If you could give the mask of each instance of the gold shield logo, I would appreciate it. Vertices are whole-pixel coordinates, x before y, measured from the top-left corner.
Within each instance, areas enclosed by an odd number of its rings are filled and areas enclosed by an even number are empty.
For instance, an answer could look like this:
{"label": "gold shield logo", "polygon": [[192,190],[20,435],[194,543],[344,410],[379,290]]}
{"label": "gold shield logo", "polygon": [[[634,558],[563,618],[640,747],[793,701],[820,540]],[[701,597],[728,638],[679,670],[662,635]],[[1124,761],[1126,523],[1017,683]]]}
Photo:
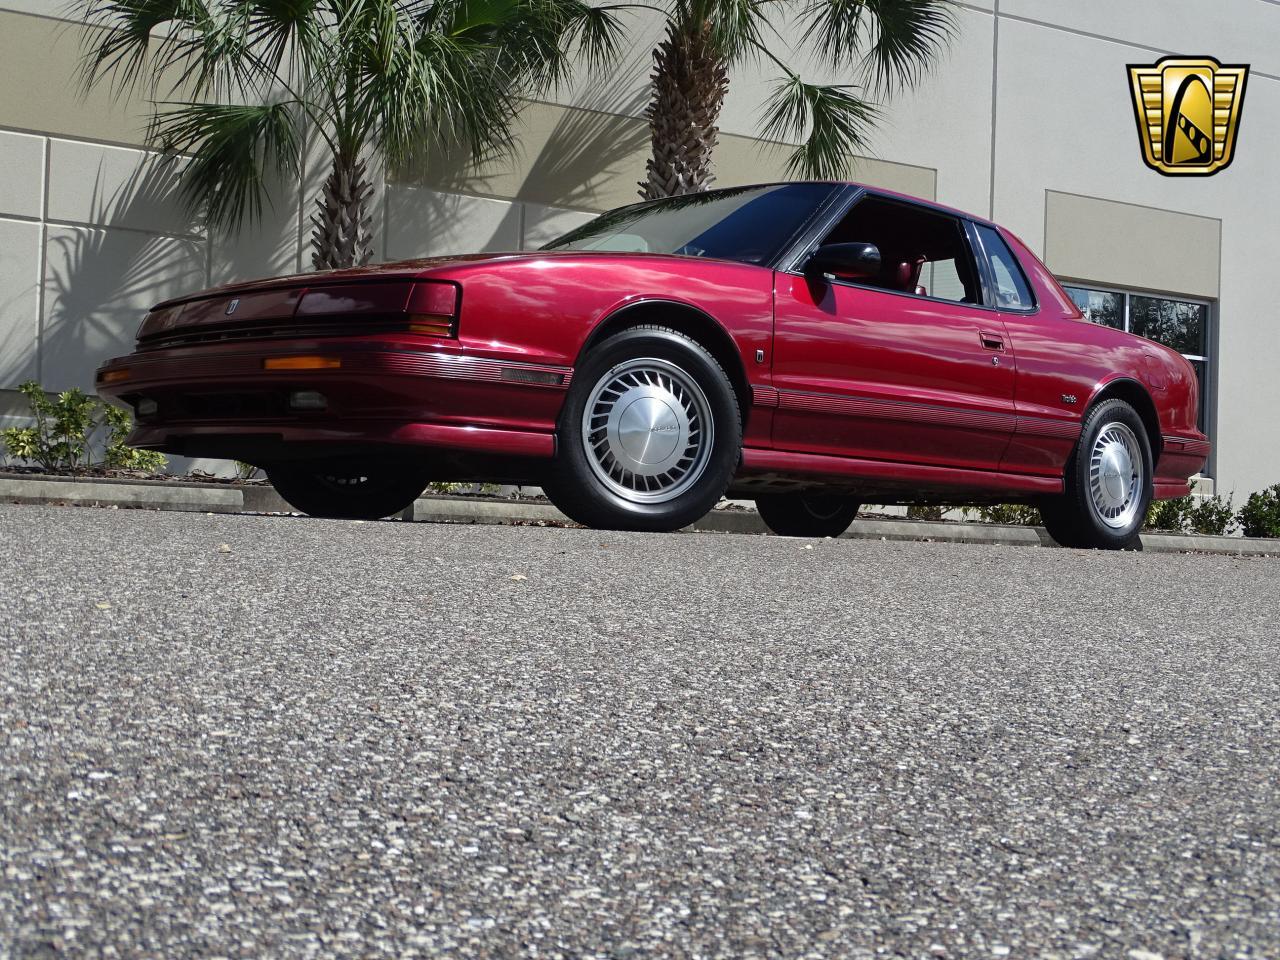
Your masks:
{"label": "gold shield logo", "polygon": [[1211,175],[1228,166],[1233,160],[1249,65],[1223,65],[1213,58],[1164,57],[1152,66],[1128,65],[1143,159],[1149,167],[1167,176]]}

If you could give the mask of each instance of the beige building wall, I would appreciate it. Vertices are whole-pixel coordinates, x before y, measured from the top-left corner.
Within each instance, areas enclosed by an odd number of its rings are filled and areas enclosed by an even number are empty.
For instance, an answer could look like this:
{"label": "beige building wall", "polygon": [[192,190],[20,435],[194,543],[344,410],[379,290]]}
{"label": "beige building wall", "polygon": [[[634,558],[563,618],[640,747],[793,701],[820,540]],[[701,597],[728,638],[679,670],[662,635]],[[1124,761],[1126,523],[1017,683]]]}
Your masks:
{"label": "beige building wall", "polygon": [[[993,217],[1021,235],[1059,274],[1081,282],[1213,299],[1213,472],[1220,490],[1243,494],[1280,479],[1280,380],[1273,372],[1280,349],[1280,318],[1267,281],[1280,210],[1280,189],[1270,167],[1280,133],[1280,8],[1268,0],[1072,0],[976,0],[958,5],[959,36],[945,60],[917,91],[891,102],[855,177]],[[216,282],[306,269],[310,189],[283,183],[266,223],[235,238],[217,237],[183,217],[172,196],[174,169],[143,149],[146,111],[102,88],[82,93],[74,80],[83,29],[57,17],[66,9],[56,0],[0,0],[0,341],[0,419],[14,412],[12,386],[33,375],[50,387],[87,386],[99,360],[126,348],[144,308],[164,296]],[[476,170],[445,156],[390,173],[377,201],[380,254],[386,259],[469,250],[533,248],[603,209],[634,200],[646,157],[647,133],[642,119],[651,52],[662,22],[650,14],[635,17],[632,51],[611,77],[580,76],[521,116],[514,155]],[[1139,154],[1124,65],[1173,53],[1214,55],[1224,62],[1253,64],[1234,166],[1211,178],[1166,178],[1146,168]],[[782,178],[787,146],[759,141],[759,107],[769,94],[771,74],[759,65],[736,70],[723,116],[717,171],[721,186]],[[310,187],[323,172],[312,162],[304,180]],[[783,48],[796,41],[784,27]]]}

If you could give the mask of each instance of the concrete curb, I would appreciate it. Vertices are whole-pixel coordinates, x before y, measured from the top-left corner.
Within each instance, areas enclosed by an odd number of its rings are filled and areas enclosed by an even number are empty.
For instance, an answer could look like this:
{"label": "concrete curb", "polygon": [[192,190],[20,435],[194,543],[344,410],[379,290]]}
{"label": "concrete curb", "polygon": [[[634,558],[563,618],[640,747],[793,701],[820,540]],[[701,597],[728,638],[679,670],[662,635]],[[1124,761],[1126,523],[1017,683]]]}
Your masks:
{"label": "concrete curb", "polygon": [[239,489],[231,486],[191,484],[162,481],[121,480],[101,478],[61,478],[34,476],[0,477],[0,502],[33,504],[62,503],[93,506],[107,506],[187,512],[236,512],[244,509],[244,499]]}
{"label": "concrete curb", "polygon": [[[35,504],[67,504],[175,511],[225,513],[286,513],[292,509],[268,484],[231,484],[103,478],[77,478],[24,474],[0,476],[0,502]],[[973,523],[861,518],[852,523],[844,538],[902,541],[927,541],[1015,546],[1056,546],[1042,528]],[[419,522],[501,524],[570,523],[569,519],[548,503],[490,498],[431,496],[419,498],[399,519]],[[1155,533],[1142,536],[1145,551],[1165,553],[1203,553],[1239,556],[1280,556],[1280,539],[1254,539]],[[754,510],[714,510],[686,531],[749,534],[766,534],[767,529]]]}

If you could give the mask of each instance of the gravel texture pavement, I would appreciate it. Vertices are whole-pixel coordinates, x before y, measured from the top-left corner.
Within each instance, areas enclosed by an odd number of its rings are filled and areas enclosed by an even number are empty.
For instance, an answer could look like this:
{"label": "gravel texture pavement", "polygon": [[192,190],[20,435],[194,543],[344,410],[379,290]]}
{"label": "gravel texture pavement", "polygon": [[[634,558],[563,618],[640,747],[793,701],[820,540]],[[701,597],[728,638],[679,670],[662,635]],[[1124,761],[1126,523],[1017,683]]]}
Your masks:
{"label": "gravel texture pavement", "polygon": [[985,957],[1214,958],[1280,957],[1280,560],[720,535],[660,535],[13,506],[0,512],[0,956],[233,957]]}

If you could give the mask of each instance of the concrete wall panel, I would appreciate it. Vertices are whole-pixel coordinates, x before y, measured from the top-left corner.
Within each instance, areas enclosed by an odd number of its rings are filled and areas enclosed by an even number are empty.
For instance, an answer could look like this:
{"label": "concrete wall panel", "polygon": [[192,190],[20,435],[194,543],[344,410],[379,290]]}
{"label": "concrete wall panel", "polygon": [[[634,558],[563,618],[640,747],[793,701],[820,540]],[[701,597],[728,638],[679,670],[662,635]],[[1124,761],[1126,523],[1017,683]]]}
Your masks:
{"label": "concrete wall panel", "polygon": [[92,387],[94,370],[102,360],[131,351],[136,330],[147,310],[158,301],[204,286],[206,267],[204,243],[195,240],[163,237],[123,230],[52,226],[48,229],[42,362],[44,387],[53,390]]}
{"label": "concrete wall panel", "polygon": [[522,249],[534,250],[594,218],[594,214],[535,204],[525,204]]}
{"label": "concrete wall panel", "polygon": [[[532,103],[522,114],[518,126],[520,150],[508,159],[477,165],[459,163],[456,158],[434,155],[391,175],[394,183],[452,193],[474,193],[511,198],[535,204],[599,212],[639,201],[639,185],[649,153],[648,128],[642,121],[547,103]],[[715,187],[723,187],[791,179],[786,169],[788,146],[722,134],[717,152]],[[935,197],[936,172],[932,169],[862,157],[855,163],[854,179],[931,198]]]}
{"label": "concrete wall panel", "polygon": [[[299,184],[275,178],[271,190],[272,203],[264,205],[261,220],[249,227],[233,233],[211,230],[211,283],[218,284],[296,273],[300,266]],[[308,250],[303,266],[309,266],[310,258]],[[309,228],[303,236],[309,239]]]}
{"label": "concrete wall panel", "polygon": [[39,219],[42,215],[42,200],[44,193],[45,155],[45,139],[41,137],[0,131],[0,216],[12,216]]}
{"label": "concrete wall panel", "polygon": [[177,198],[179,168],[174,162],[151,153],[132,149],[56,139],[51,139],[49,147],[49,192],[48,215],[50,220],[97,226],[107,226],[174,235],[192,235],[200,232],[200,224],[185,213]]}
{"label": "concrete wall panel", "polygon": [[1048,191],[1046,199],[1046,264],[1060,277],[1216,299],[1220,288],[1221,221],[1214,219],[1106,200]]}
{"label": "concrete wall panel", "polygon": [[387,198],[387,259],[394,260],[484,251],[515,251],[521,248],[520,205],[511,202],[445,193],[414,187],[389,186]]}
{"label": "concrete wall panel", "polygon": [[[1148,47],[1165,53],[1195,56],[1208,53],[1225,63],[1250,63],[1258,70],[1280,76],[1280,13],[1269,0],[1217,0],[1178,4],[1165,0],[1070,0],[1000,0],[1000,14],[1027,18],[1123,42]],[[1162,54],[1153,52],[1136,56],[1134,62],[1152,62]]]}
{"label": "concrete wall panel", "polygon": [[14,387],[25,380],[37,377],[37,360],[39,311],[41,225],[34,223],[0,219],[0,306],[0,389]]}
{"label": "concrete wall panel", "polygon": [[[81,88],[79,73],[83,44],[91,34],[86,27],[0,9],[0,61],[6,81],[0,94],[0,126],[116,143],[143,143],[150,109],[142,92],[126,96],[111,90],[109,83],[101,83],[87,91]],[[50,4],[50,13],[66,11],[59,4]]]}

